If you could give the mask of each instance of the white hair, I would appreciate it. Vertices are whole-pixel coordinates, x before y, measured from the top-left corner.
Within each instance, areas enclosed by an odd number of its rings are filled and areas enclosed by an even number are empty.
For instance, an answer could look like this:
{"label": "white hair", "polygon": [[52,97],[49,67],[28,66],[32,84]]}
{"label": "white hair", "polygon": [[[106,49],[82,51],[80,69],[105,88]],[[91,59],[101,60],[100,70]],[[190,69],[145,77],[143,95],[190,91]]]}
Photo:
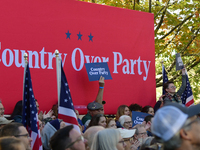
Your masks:
{"label": "white hair", "polygon": [[[126,115],[122,115],[121,117],[120,115],[119,122],[120,123],[122,127],[124,127],[124,123],[126,118],[131,118],[130,116]],[[133,119],[131,119],[131,120],[132,120]]]}
{"label": "white hair", "polygon": [[98,132],[97,133],[94,138],[92,146],[91,145],[91,150],[117,150],[117,147],[116,147],[120,139],[120,132],[116,129],[112,129],[108,128],[110,129],[105,129]]}

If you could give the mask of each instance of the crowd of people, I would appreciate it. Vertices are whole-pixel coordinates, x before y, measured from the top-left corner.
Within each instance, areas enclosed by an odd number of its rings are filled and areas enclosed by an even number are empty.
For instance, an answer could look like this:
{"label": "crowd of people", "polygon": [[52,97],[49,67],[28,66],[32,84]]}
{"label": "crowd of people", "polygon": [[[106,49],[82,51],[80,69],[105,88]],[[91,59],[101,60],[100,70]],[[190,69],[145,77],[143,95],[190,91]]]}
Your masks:
{"label": "crowd of people", "polygon": [[[165,83],[164,87],[166,94],[161,97],[154,107],[148,105],[143,107],[134,103],[129,106],[125,105],[120,105],[117,110],[115,117],[106,117],[104,114],[104,104],[103,100],[104,78],[100,77],[99,84],[100,87],[95,101],[92,102],[87,105],[88,113],[80,119],[78,110],[75,110],[80,130],[76,130],[73,125],[66,125],[62,119],[58,118],[58,106],[54,105],[48,113],[39,112],[39,104],[36,99],[36,104],[38,112],[39,124],[41,135],[42,145],[44,150],[113,150],[196,150],[200,149],[200,120],[199,116],[200,110],[200,104],[187,107],[180,103],[180,96],[179,96],[185,87],[185,72],[183,68],[182,72],[183,74],[181,89],[177,92],[173,82],[169,82]],[[31,150],[31,145],[32,139],[26,129],[22,124],[22,101],[18,101],[10,118],[4,118],[4,107],[1,101],[0,105],[0,150]],[[141,124],[133,125],[132,112],[137,112],[148,113]]]}

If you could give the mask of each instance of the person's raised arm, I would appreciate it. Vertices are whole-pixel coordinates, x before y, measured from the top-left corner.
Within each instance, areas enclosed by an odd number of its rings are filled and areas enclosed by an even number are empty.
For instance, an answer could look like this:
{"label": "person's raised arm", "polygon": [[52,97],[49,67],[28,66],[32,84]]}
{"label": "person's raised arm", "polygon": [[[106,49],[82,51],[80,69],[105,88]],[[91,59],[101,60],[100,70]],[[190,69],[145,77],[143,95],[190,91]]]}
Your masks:
{"label": "person's raised arm", "polygon": [[182,84],[180,88],[177,93],[178,93],[178,94],[180,97],[185,90],[186,86],[186,71],[185,66],[182,70]]}
{"label": "person's raised arm", "polygon": [[105,85],[104,78],[102,75],[99,80],[99,88],[97,96],[95,102],[97,102],[101,104],[102,104],[103,99],[104,85]]}

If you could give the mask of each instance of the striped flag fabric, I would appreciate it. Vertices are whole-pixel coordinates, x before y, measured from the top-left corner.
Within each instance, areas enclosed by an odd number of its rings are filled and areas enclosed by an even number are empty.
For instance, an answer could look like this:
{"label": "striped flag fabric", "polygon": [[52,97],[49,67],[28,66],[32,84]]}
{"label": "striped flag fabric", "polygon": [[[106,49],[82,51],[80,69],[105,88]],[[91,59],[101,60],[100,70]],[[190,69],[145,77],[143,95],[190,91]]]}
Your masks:
{"label": "striped flag fabric", "polygon": [[182,95],[181,94],[182,103],[186,106],[188,107],[194,105],[194,100],[192,91],[188,77],[187,72],[186,74],[186,88]]}
{"label": "striped flag fabric", "polygon": [[38,118],[36,104],[35,100],[32,86],[32,82],[30,72],[28,62],[27,65],[24,78],[24,82],[23,99],[23,107],[22,122],[23,124],[26,128],[29,133],[29,134],[33,140],[31,144],[31,146],[32,150],[43,150],[42,145],[40,133],[39,126]]}
{"label": "striped flag fabric", "polygon": [[77,117],[75,113],[74,106],[72,100],[68,83],[62,66],[62,62],[61,65],[61,84],[60,84],[61,86],[60,95],[58,111],[58,118],[63,120],[66,124],[67,125],[74,125],[74,127],[77,131],[81,132],[80,131],[78,124]]}
{"label": "striped flag fabric", "polygon": [[[168,82],[168,79],[166,71],[164,65],[162,63],[162,68],[163,82],[163,86],[164,84],[164,83]],[[165,92],[164,87],[163,89],[163,93],[162,93],[164,96]]]}

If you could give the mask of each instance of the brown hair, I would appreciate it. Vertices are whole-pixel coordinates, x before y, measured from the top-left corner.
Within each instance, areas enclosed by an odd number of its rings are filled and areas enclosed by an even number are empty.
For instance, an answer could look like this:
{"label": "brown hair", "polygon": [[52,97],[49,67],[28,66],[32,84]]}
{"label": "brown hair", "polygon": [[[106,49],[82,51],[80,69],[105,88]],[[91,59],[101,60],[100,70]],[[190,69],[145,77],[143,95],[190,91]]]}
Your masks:
{"label": "brown hair", "polygon": [[17,146],[15,145],[19,144],[22,144],[23,145],[21,141],[18,139],[14,137],[1,137],[0,140],[0,150],[19,150]]}
{"label": "brown hair", "polygon": [[126,107],[129,109],[130,113],[130,115],[129,115],[132,119],[132,114],[128,106],[126,105],[120,105],[118,108],[116,116],[116,120],[118,120],[120,116],[124,115],[124,111]]}
{"label": "brown hair", "polygon": [[114,118],[107,118],[106,121],[106,125],[107,123],[106,128],[108,128],[108,123],[109,125],[110,121],[115,121]]}
{"label": "brown hair", "polygon": [[174,82],[170,81],[167,82],[163,84],[163,88],[166,92],[167,87],[168,89],[169,84],[174,84]]}

